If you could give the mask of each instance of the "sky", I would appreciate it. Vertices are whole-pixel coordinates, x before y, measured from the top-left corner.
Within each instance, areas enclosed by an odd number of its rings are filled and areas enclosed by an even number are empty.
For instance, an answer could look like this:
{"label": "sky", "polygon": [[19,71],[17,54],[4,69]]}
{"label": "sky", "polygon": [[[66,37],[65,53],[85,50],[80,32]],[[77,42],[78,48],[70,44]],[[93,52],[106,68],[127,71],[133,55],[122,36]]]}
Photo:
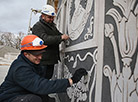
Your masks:
{"label": "sky", "polygon": [[[20,32],[26,33],[27,35],[29,23],[31,11],[31,8],[39,10],[41,10],[42,6],[46,4],[47,0],[0,0],[0,31],[3,32],[10,32],[16,34],[18,34]],[[32,15],[31,26],[36,22],[40,19],[39,18],[40,14],[36,14],[35,16],[34,12]]]}

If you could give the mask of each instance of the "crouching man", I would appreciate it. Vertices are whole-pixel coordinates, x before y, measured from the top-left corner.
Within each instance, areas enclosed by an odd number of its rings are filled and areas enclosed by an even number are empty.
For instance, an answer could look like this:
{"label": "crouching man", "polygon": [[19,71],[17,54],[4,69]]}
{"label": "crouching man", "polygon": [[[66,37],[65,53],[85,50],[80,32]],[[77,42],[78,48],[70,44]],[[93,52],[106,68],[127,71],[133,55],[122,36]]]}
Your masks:
{"label": "crouching man", "polygon": [[38,37],[35,35],[28,35],[24,37],[21,43],[21,52],[17,59],[13,61],[13,62],[10,67],[7,75],[3,83],[1,84],[0,89],[0,102],[50,102],[50,100],[48,98],[48,94],[66,92],[66,89],[72,85],[73,83],[77,83],[81,78],[83,75],[87,75],[87,73],[85,69],[81,68],[75,71],[75,72],[72,78],[66,79],[64,79],[50,80],[45,77],[45,71],[41,68],[40,63],[42,57],[42,53],[45,52],[45,49],[47,46],[43,44],[43,40]]}

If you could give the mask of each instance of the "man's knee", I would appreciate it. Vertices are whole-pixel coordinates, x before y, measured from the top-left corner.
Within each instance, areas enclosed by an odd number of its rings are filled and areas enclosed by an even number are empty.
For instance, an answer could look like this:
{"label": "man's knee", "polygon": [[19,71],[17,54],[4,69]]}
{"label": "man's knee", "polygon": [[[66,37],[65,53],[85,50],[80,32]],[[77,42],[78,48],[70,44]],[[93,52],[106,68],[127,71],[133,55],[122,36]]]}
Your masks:
{"label": "man's knee", "polygon": [[20,96],[19,96],[15,98],[12,102],[42,102],[42,100],[39,96],[31,94],[26,95]]}
{"label": "man's knee", "polygon": [[39,96],[35,95],[30,95],[30,100],[27,102],[42,102],[42,100]]}

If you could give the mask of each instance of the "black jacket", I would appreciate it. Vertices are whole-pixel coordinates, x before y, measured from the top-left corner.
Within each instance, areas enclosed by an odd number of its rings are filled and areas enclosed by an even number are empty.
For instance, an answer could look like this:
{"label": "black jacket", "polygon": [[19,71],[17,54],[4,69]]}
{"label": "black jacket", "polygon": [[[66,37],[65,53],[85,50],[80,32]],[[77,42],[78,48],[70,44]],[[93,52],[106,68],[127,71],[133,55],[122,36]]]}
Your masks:
{"label": "black jacket", "polygon": [[62,33],[59,32],[55,26],[55,25],[53,22],[52,24],[46,23],[40,16],[40,20],[33,26],[32,30],[32,34],[39,36],[42,40],[43,38],[44,44],[48,46],[46,49],[46,51],[43,55],[41,63],[43,65],[47,65],[56,64],[60,58],[59,57],[59,44],[60,44],[62,40],[61,37]]}
{"label": "black jacket", "polygon": [[34,64],[30,61],[21,53],[16,60],[12,63],[8,73],[5,79],[5,81],[1,84],[0,89],[0,102],[9,102],[14,98],[19,95],[30,94],[42,95],[46,95],[52,93],[66,92],[67,87],[71,86],[69,85],[69,81],[67,79],[49,80],[45,78],[45,76],[44,72],[39,65]]}

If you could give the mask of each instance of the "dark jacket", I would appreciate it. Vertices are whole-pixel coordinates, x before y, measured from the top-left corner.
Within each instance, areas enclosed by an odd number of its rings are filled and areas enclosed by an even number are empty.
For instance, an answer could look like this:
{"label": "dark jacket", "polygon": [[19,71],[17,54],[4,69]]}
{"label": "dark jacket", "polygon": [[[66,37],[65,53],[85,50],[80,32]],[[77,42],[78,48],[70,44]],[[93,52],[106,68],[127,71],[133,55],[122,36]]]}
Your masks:
{"label": "dark jacket", "polygon": [[53,93],[65,92],[68,86],[69,88],[69,83],[68,79],[67,79],[49,80],[45,78],[45,76],[44,72],[39,65],[34,64],[30,61],[21,53],[16,60],[12,63],[8,73],[6,77],[4,82],[1,84],[0,89],[0,102],[11,102],[11,100],[17,96],[27,94],[45,95],[52,93]]}
{"label": "dark jacket", "polygon": [[55,25],[53,22],[52,24],[46,23],[40,16],[40,20],[33,26],[32,30],[32,34],[34,34],[38,36],[42,39],[43,39],[44,43],[44,44],[48,46],[46,49],[46,51],[43,55],[41,63],[43,65],[49,65],[58,63],[59,58],[60,60],[59,55],[59,44],[60,44],[62,40],[61,37],[62,33],[59,32],[55,26]]}

